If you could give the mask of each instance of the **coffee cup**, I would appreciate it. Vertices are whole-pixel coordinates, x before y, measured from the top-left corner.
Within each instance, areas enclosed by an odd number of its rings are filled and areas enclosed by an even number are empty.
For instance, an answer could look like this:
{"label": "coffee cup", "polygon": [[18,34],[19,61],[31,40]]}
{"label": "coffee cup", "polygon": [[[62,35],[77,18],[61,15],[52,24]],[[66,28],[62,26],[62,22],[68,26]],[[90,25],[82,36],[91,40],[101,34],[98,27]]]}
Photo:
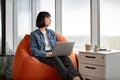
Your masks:
{"label": "coffee cup", "polygon": [[85,44],[85,49],[86,51],[90,51],[91,49],[91,44]]}

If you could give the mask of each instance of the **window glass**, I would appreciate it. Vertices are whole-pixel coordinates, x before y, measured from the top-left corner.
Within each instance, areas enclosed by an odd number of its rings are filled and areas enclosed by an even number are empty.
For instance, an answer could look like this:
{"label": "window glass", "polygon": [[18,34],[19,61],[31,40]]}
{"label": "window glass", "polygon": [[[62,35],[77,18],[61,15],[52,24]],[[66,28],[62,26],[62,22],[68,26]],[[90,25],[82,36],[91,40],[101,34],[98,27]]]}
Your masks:
{"label": "window glass", "polygon": [[120,33],[119,29],[120,25],[120,0],[100,0],[100,37],[101,39],[100,44],[102,48],[119,49],[120,49]]}
{"label": "window glass", "polygon": [[51,15],[51,21],[52,19],[51,25],[47,28],[49,28],[55,31],[55,0],[40,0],[40,10],[42,11],[46,11],[50,13]]}
{"label": "window glass", "polygon": [[13,37],[13,31],[14,33],[13,26],[13,19],[14,21],[13,16],[13,1],[9,0],[6,0],[6,44],[5,42],[6,46],[6,54],[9,54],[7,53],[10,48],[13,52],[13,40],[14,42]]}
{"label": "window glass", "polygon": [[82,49],[86,48],[83,46],[87,43],[90,43],[90,0],[63,0],[62,3],[62,34],[67,37],[68,40],[71,41],[75,41],[75,49]]}
{"label": "window glass", "polygon": [[31,0],[17,0],[17,23],[18,21],[17,25],[18,29],[17,27],[18,31],[18,43],[25,35],[26,34],[30,34],[31,28]]}

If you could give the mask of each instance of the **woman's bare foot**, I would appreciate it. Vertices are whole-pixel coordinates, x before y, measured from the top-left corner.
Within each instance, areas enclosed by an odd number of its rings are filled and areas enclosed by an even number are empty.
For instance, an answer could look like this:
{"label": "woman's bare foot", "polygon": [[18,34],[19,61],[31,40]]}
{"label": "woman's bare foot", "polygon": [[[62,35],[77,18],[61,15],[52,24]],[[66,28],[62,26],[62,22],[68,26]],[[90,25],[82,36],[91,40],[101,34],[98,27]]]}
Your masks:
{"label": "woman's bare foot", "polygon": [[73,80],[80,80],[80,77],[76,76],[78,77],[74,77]]}

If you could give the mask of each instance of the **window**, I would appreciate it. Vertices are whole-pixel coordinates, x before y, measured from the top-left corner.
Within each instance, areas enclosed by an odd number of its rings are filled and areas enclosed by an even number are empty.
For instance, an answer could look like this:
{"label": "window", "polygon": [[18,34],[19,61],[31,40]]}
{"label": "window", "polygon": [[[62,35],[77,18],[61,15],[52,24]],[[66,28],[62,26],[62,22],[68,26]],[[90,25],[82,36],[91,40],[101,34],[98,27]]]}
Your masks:
{"label": "window", "polygon": [[86,44],[84,43],[90,43],[90,0],[63,0],[62,3],[62,34],[67,37],[68,40],[71,41],[75,41],[75,49],[85,49],[84,45]]}
{"label": "window", "polygon": [[31,0],[17,0],[17,23],[18,21],[17,25],[18,29],[17,27],[18,31],[17,29],[18,33],[17,32],[18,35],[18,43],[25,35],[26,34],[30,34],[31,30]]}
{"label": "window", "polygon": [[5,10],[6,2],[4,0],[0,0],[0,19],[1,17],[0,22],[0,56],[3,55],[1,56],[5,56],[5,49],[6,51],[5,44],[6,39],[5,36],[5,22],[6,24],[5,19],[6,21],[5,16],[6,8]]}
{"label": "window", "polygon": [[6,46],[6,53],[8,49],[11,49],[13,52],[13,31],[14,33],[13,28],[13,2],[10,0],[6,0],[6,44],[5,42]]}
{"label": "window", "polygon": [[120,33],[119,29],[120,25],[120,4],[119,6],[120,2],[119,0],[100,0],[100,37],[101,39],[100,44],[102,48],[116,49],[120,49]]}
{"label": "window", "polygon": [[2,52],[2,43],[1,45],[2,41],[2,33],[1,35],[2,31],[1,28],[2,30],[1,23],[1,0],[0,1],[0,56]]}
{"label": "window", "polygon": [[20,41],[25,35],[25,34],[29,34],[31,30],[31,0],[13,0],[15,1],[11,0],[7,0],[6,3],[6,24],[7,22],[6,27],[6,48],[7,48],[11,49],[14,53]]}
{"label": "window", "polygon": [[55,31],[55,0],[40,0],[40,5],[39,3],[40,7],[41,12],[42,11],[46,11],[50,13],[51,15],[51,21],[52,19],[51,25],[47,28],[49,28]]}

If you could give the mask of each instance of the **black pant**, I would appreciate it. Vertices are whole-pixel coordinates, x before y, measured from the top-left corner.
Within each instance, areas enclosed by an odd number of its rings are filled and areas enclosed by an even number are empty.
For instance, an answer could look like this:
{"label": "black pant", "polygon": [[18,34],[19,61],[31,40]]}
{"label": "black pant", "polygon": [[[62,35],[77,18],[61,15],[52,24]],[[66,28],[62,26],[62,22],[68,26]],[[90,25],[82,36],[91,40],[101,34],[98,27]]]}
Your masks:
{"label": "black pant", "polygon": [[76,76],[81,76],[79,74],[75,69],[69,57],[67,56],[63,56],[57,57],[58,56],[54,57],[45,57],[40,59],[40,61],[50,66],[54,67],[60,76],[61,76],[62,80],[71,80]]}

